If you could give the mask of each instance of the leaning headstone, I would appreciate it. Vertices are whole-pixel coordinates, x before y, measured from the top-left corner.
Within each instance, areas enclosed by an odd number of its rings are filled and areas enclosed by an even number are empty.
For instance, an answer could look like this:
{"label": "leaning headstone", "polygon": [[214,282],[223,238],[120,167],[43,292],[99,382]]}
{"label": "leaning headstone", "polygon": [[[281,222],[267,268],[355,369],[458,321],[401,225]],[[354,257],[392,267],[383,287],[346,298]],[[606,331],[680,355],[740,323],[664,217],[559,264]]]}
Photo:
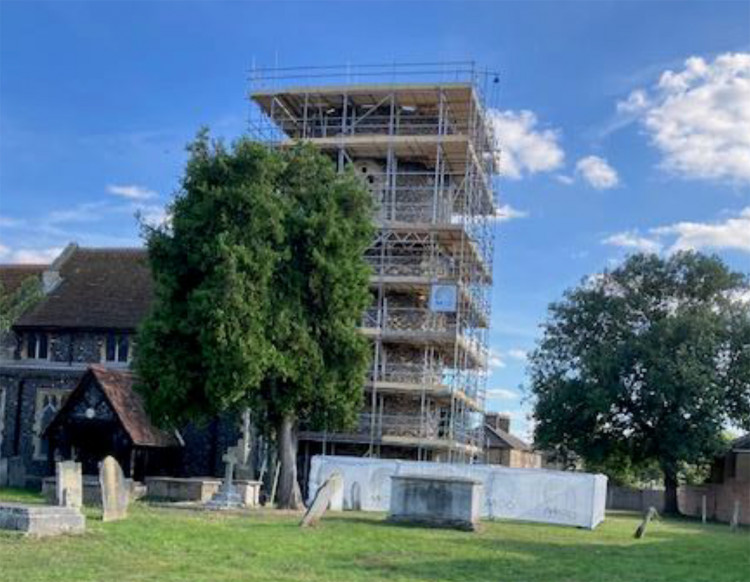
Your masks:
{"label": "leaning headstone", "polygon": [[101,462],[99,473],[99,478],[101,490],[103,512],[102,517],[102,521],[113,521],[123,519],[127,516],[127,509],[129,501],[129,492],[123,472],[117,461],[112,456],[108,456]]}
{"label": "leaning headstone", "polygon": [[334,472],[328,478],[318,489],[311,504],[300,523],[301,528],[316,525],[330,505],[334,505],[336,510],[340,510],[343,500],[343,479],[340,473]]}
{"label": "leaning headstone", "polygon": [[739,500],[735,500],[734,503],[732,517],[730,523],[730,529],[733,533],[739,531],[740,517],[740,504]]}
{"label": "leaning headstone", "polygon": [[653,518],[658,517],[658,512],[652,505],[645,514],[642,522],[637,529],[634,535],[635,539],[640,539],[644,537],[646,532],[647,527],[650,522]]}
{"label": "leaning headstone", "polygon": [[73,461],[65,461],[56,463],[56,505],[61,506],[79,508],[83,505],[83,484],[81,464]]}

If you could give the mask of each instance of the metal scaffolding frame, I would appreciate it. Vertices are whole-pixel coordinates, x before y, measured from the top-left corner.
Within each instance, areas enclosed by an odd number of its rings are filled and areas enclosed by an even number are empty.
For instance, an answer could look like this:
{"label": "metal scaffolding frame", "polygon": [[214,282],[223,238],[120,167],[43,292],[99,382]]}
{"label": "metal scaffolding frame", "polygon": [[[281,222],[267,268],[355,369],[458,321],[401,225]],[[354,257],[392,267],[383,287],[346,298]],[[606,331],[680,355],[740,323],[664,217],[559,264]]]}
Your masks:
{"label": "metal scaffolding frame", "polygon": [[[360,175],[376,200],[378,233],[364,257],[371,267],[372,306],[363,316],[362,331],[373,343],[372,371],[367,386],[369,399],[356,428],[347,434],[302,432],[300,438],[324,443],[345,443],[370,456],[388,455],[387,447],[397,447],[418,460],[471,461],[482,452],[481,428],[486,386],[493,246],[493,221],[496,206],[493,177],[496,172],[497,150],[486,110],[498,77],[467,62],[321,67],[252,69],[250,132],[257,139],[282,148],[303,139],[329,154],[341,170],[350,165]],[[429,296],[445,286],[455,294],[455,310],[438,311]]]}

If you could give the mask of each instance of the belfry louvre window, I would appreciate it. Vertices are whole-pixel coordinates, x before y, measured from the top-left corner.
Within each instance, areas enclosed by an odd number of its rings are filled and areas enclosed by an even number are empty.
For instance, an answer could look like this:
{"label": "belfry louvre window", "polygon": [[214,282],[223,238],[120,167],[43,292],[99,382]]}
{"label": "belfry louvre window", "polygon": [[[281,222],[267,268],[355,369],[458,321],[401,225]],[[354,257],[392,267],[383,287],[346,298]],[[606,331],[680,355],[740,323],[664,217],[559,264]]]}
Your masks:
{"label": "belfry louvre window", "polygon": [[129,358],[129,340],[127,334],[119,334],[111,333],[107,335],[105,350],[105,358],[107,362],[127,362]]}
{"label": "belfry louvre window", "polygon": [[48,336],[46,333],[36,332],[31,332],[26,335],[26,357],[32,359],[48,359]]}

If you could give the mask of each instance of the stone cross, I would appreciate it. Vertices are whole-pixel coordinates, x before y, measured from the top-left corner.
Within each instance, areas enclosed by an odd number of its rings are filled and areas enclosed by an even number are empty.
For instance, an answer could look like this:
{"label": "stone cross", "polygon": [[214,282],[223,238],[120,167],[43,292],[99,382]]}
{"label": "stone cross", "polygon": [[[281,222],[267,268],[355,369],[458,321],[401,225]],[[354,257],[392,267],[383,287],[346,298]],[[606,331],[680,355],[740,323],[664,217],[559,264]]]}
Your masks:
{"label": "stone cross", "polygon": [[235,446],[229,447],[226,453],[222,456],[222,460],[225,464],[225,474],[224,479],[218,491],[206,505],[213,508],[230,508],[243,506],[242,500],[233,483],[235,468],[238,466],[246,466],[249,454],[251,437],[250,424],[250,412],[248,408],[243,412],[242,435]]}
{"label": "stone cross", "polygon": [[112,456],[107,456],[100,465],[99,475],[99,479],[101,490],[103,512],[102,517],[102,521],[113,521],[123,519],[127,516],[127,509],[129,501],[129,493],[123,472],[118,462]]}
{"label": "stone cross", "polygon": [[83,505],[83,492],[82,471],[81,464],[73,461],[61,461],[56,464],[56,505],[61,506],[79,508]]}

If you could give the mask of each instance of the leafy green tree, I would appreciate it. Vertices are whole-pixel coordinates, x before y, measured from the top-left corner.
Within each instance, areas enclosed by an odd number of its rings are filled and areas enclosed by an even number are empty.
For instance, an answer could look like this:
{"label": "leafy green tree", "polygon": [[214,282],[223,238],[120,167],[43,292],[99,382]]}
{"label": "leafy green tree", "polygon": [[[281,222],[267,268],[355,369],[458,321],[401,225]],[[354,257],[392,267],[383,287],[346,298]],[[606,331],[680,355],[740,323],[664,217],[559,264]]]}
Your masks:
{"label": "leafy green tree", "polygon": [[750,429],[750,315],[746,301],[750,295],[747,276],[731,271],[718,257],[683,251],[665,259],[652,255],[636,255],[614,270],[586,280],[578,287],[568,291],[562,301],[552,304],[541,342],[530,357],[531,388],[535,407],[535,440],[538,445],[583,458],[588,464],[602,466],[622,464],[630,469],[645,469],[655,461],[664,475],[667,512],[677,512],[676,490],[681,467],[702,464],[712,457],[722,444],[722,432],[727,422]]}
{"label": "leafy green tree", "polygon": [[144,229],[156,288],[155,308],[139,330],[135,366],[146,405],[157,423],[174,426],[187,421],[251,408],[257,427],[277,440],[281,465],[278,499],[281,507],[298,507],[301,503],[296,476],[296,431],[299,417],[335,428],[351,421],[360,403],[369,351],[356,326],[369,301],[368,272],[361,254],[372,238],[371,198],[352,173],[338,175],[331,161],[308,146],[279,152],[243,138],[229,148],[210,141],[205,131],[192,143],[181,190],[172,205],[169,225]]}
{"label": "leafy green tree", "polygon": [[0,282],[0,333],[7,332],[18,318],[27,310],[39,301],[43,296],[41,280],[37,277],[32,276],[27,278],[21,282],[20,286],[12,292],[7,292]]}

